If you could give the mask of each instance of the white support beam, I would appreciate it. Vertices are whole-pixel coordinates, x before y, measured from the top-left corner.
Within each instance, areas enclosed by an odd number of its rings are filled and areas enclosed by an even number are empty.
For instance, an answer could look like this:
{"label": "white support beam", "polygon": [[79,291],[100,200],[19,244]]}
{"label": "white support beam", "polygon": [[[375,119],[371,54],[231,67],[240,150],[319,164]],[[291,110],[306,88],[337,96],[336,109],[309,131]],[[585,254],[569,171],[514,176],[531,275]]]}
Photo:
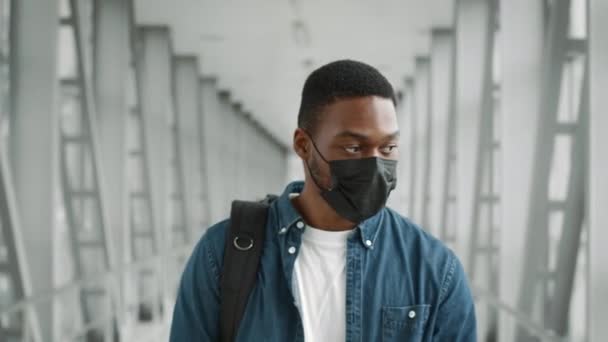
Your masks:
{"label": "white support beam", "polygon": [[606,208],[608,201],[608,157],[606,150],[608,143],[608,116],[605,112],[608,108],[608,98],[605,93],[608,88],[608,40],[605,35],[608,30],[608,2],[601,0],[589,0],[589,57],[590,97],[589,146],[588,196],[587,201],[588,205],[589,253],[588,258],[589,262],[588,305],[588,332],[589,342],[598,342],[605,341],[608,336],[608,325],[605,321],[608,317],[608,254],[605,247],[608,242],[608,212]]}
{"label": "white support beam", "polygon": [[456,100],[457,91],[456,87],[457,81],[457,68],[456,59],[457,47],[455,30],[453,29],[451,35],[452,35],[451,50],[449,56],[449,76],[447,107],[447,124],[444,153],[443,157],[442,178],[441,183],[443,187],[439,199],[440,210],[438,214],[439,230],[439,238],[443,240],[450,248],[454,248],[454,244],[456,239],[457,225],[457,165],[457,148],[456,144],[457,134],[457,119]]}
{"label": "white support beam", "polygon": [[[251,128],[250,113],[246,112],[243,112],[243,118],[240,124],[239,151],[240,149],[240,165],[251,165],[251,161],[255,154],[254,148],[251,142]],[[253,185],[250,176],[250,167],[240,169],[239,179],[239,186],[243,187],[244,198],[253,198]]]}
{"label": "white support beam", "polygon": [[452,29],[436,28],[431,31],[431,70],[430,74],[432,99],[432,129],[433,133],[432,152],[432,166],[430,174],[430,193],[428,219],[428,228],[438,237],[440,229],[441,208],[445,183],[444,171],[447,165],[446,154],[448,147],[447,143],[449,132],[448,120],[450,111],[450,92],[453,62],[452,54],[453,34]]}
{"label": "white support beam", "polygon": [[[249,170],[249,176],[252,179],[256,179],[257,175],[258,163],[259,162],[256,157],[255,159],[258,142],[258,138],[257,133],[254,122],[250,120],[247,125],[248,129],[248,139],[250,143],[249,148],[249,158],[248,165],[251,166]],[[255,196],[260,190],[260,186],[258,182],[252,182],[250,189],[250,196]]]}
{"label": "white support beam", "polygon": [[235,122],[235,131],[236,133],[233,139],[233,142],[235,150],[237,163],[236,175],[234,181],[236,185],[236,198],[243,200],[251,200],[246,191],[246,185],[250,180],[248,177],[248,170],[246,158],[246,146],[250,143],[244,139],[246,139],[245,132],[247,128],[247,119],[244,115],[241,103],[234,103],[233,106],[236,119]]}
{"label": "white support beam", "polygon": [[211,204],[212,198],[210,193],[209,174],[209,162],[207,157],[209,152],[206,145],[207,142],[205,137],[206,127],[205,117],[202,93],[202,82],[200,76],[197,80],[197,110],[198,114],[197,118],[198,138],[198,154],[200,178],[200,185],[198,195],[200,199],[200,214],[199,216],[201,220],[197,229],[199,235],[204,232],[211,223]]}
{"label": "white support beam", "polygon": [[409,115],[406,117],[407,137],[407,160],[403,159],[408,165],[407,167],[408,171],[407,180],[408,184],[407,203],[407,216],[412,219],[415,215],[415,200],[416,196],[417,170],[416,164],[417,158],[417,148],[416,135],[417,121],[416,90],[415,77],[406,79],[407,100],[408,112]]}
{"label": "white support beam", "polygon": [[410,183],[408,179],[410,172],[409,152],[410,134],[408,134],[409,126],[408,120],[410,120],[411,113],[410,108],[411,101],[410,86],[411,81],[408,77],[403,83],[404,89],[396,109],[398,123],[401,133],[399,140],[399,153],[400,157],[397,166],[398,178],[397,188],[392,192],[387,204],[389,206],[403,215],[408,215],[408,200]]}
{"label": "white support beam", "polygon": [[221,142],[223,138],[220,111],[219,99],[217,93],[217,80],[214,78],[201,78],[201,93],[200,97],[203,115],[203,142],[208,173],[206,179],[206,184],[208,191],[210,214],[210,225],[226,217],[228,213],[224,211],[223,194],[224,190],[219,180],[222,176],[222,153]]}
{"label": "white support beam", "polygon": [[221,184],[222,191],[218,199],[223,210],[224,215],[219,219],[223,219],[229,215],[231,206],[230,203],[233,198],[235,190],[234,182],[232,182],[234,169],[235,171],[236,163],[234,156],[234,150],[231,141],[234,136],[234,127],[231,100],[231,93],[227,90],[221,89],[217,92],[219,99],[219,109],[216,115],[219,120],[221,133],[218,137],[219,141],[221,154],[217,160],[222,166],[222,170],[213,181]]}
{"label": "white support beam", "polygon": [[577,272],[577,265],[581,264],[579,259],[585,208],[585,177],[587,173],[587,147],[589,106],[588,89],[588,76],[585,71],[583,84],[579,91],[581,93],[578,111],[578,118],[575,131],[572,137],[572,146],[568,157],[571,165],[567,183],[566,196],[563,203],[563,218],[561,224],[561,235],[557,249],[555,271],[555,283],[551,303],[551,309],[547,316],[545,325],[560,336],[573,336],[570,321],[572,314],[571,307],[574,300],[573,295]]}
{"label": "white support beam", "polygon": [[257,181],[259,178],[261,173],[261,166],[260,168],[262,162],[260,158],[256,158],[257,152],[261,143],[262,143],[260,133],[256,122],[250,120],[250,134],[251,140],[250,140],[252,152],[249,165],[251,165],[249,177],[254,180],[252,188],[252,196],[258,196],[263,188],[262,183]]}
{"label": "white support beam", "polygon": [[457,143],[458,205],[458,217],[456,251],[464,265],[468,265],[468,255],[474,198],[473,194],[476,174],[475,169],[478,156],[478,147],[480,143],[480,125],[481,121],[484,78],[486,70],[485,64],[491,60],[487,55],[490,51],[488,36],[494,33],[489,24],[490,20],[491,0],[459,0],[455,5],[456,29],[455,42],[457,46],[456,58],[457,78],[455,103],[458,117],[457,124]]}
{"label": "white support beam", "polygon": [[273,193],[280,194],[283,190],[284,187],[287,182],[286,176],[287,168],[287,162],[288,148],[281,144],[282,145],[275,144],[273,147],[277,161],[275,170],[276,176],[272,178],[273,183],[271,191]]}
{"label": "white support beam", "polygon": [[[159,252],[165,256],[170,244],[170,228],[167,216],[170,161],[169,159],[172,142],[170,128],[172,109],[171,43],[169,30],[165,27],[153,26],[146,26],[141,29],[142,52],[140,56],[141,60],[139,64],[141,68],[139,83],[142,117],[144,124],[144,137],[146,148],[149,153],[147,167],[151,181],[151,196],[154,215],[155,227],[159,243]],[[165,297],[164,302],[168,303],[167,274],[166,264],[161,264],[160,280],[162,292]]]}
{"label": "white support beam", "polygon": [[[27,300],[32,296],[32,288],[31,275],[28,265],[28,254],[24,247],[20,219],[20,214],[17,210],[15,192],[13,186],[13,177],[7,156],[7,152],[4,145],[0,151],[0,232],[5,250],[5,258],[3,268],[1,274],[9,283],[9,289],[11,293],[9,305],[18,305],[16,302]],[[6,322],[17,322],[22,319],[18,326],[4,326],[0,323],[0,339],[7,338],[5,334],[8,330],[19,329],[18,333],[21,337],[30,336],[33,342],[39,342],[43,341],[40,331],[37,313],[32,306],[27,306],[18,314],[14,313],[6,316]]]}
{"label": "white support beam", "polygon": [[[258,197],[264,195],[266,183],[262,180],[266,177],[266,170],[268,161],[267,158],[257,158],[256,163],[256,169],[255,178],[259,188],[255,193],[254,196]],[[255,129],[257,145],[256,146],[265,146],[267,142],[266,141],[266,136],[261,128],[260,123],[256,121],[255,124]],[[260,150],[259,147],[256,149]]]}
{"label": "white support beam", "polygon": [[[502,166],[501,213],[503,232],[500,236],[500,283],[499,287],[501,301],[512,307],[516,307],[518,286],[521,282],[521,266],[525,261],[521,252],[525,238],[526,216],[531,185],[531,173],[533,158],[533,148],[537,129],[541,82],[540,77],[542,62],[543,36],[543,5],[541,1],[513,0],[501,3],[500,19],[501,25],[501,94],[502,130]],[[501,310],[499,320],[499,342],[513,341],[515,325],[513,320],[507,312]]]}
{"label": "white support beam", "polygon": [[[129,251],[131,241],[128,226],[128,212],[126,173],[126,148],[127,106],[127,75],[129,68],[130,53],[129,40],[130,27],[129,16],[129,5],[124,1],[118,0],[96,1],[95,16],[95,37],[94,80],[95,100],[99,138],[100,156],[102,171],[105,178],[105,205],[107,224],[106,229],[110,229],[113,240],[109,243],[114,246],[110,250],[115,254],[114,259],[120,264],[126,264],[130,259]],[[121,325],[124,320],[124,306],[123,291],[118,292],[118,313],[117,320]],[[120,277],[120,289],[123,289],[122,277]]]}
{"label": "white support beam", "polygon": [[[422,224],[425,201],[425,185],[426,179],[425,175],[427,158],[429,158],[429,152],[426,145],[427,121],[429,117],[430,110],[429,106],[430,100],[430,82],[429,78],[430,74],[430,58],[422,55],[415,58],[415,86],[414,93],[415,105],[412,132],[412,145],[415,171],[412,182],[414,188],[412,201],[413,209],[411,214],[413,219]],[[428,228],[423,226],[424,230]]]}
{"label": "white support beam", "polygon": [[224,128],[226,143],[228,147],[226,156],[229,161],[230,168],[224,171],[225,180],[224,180],[231,190],[227,199],[227,206],[234,200],[238,198],[238,184],[236,180],[238,176],[238,168],[242,166],[238,164],[238,145],[236,142],[236,137],[238,133],[238,124],[237,109],[234,101],[236,100],[232,94],[231,94],[225,107],[225,111],[227,122],[226,128]]}
{"label": "white support beam", "polygon": [[[20,220],[25,250],[29,251],[28,260],[31,273],[32,295],[41,295],[52,291],[55,268],[54,261],[53,245],[57,213],[56,207],[58,171],[58,91],[57,68],[58,24],[58,0],[46,1],[11,1],[11,18],[11,100],[9,137],[11,165],[13,169],[15,191],[17,207],[21,215]],[[51,302],[47,301],[37,306],[37,311],[40,322],[40,334],[44,341],[53,341],[55,337],[53,307]]]}
{"label": "white support beam", "polygon": [[200,109],[198,101],[199,91],[198,60],[193,56],[179,56],[174,58],[176,110],[178,126],[178,138],[180,139],[185,186],[186,211],[188,216],[185,221],[188,229],[194,239],[198,240],[203,207],[201,207],[202,179],[200,155]]}
{"label": "white support beam", "polygon": [[[540,91],[540,97],[533,150],[533,156],[531,174],[531,187],[526,215],[526,225],[522,264],[519,265],[522,273],[520,282],[518,286],[518,297],[517,308],[522,314],[529,315],[535,320],[544,320],[547,316],[544,304],[537,310],[539,301],[535,301],[539,296],[545,286],[539,282],[548,265],[549,236],[548,232],[549,220],[549,182],[547,178],[551,171],[551,164],[555,154],[555,134],[557,130],[557,114],[559,107],[563,69],[567,54],[568,44],[568,31],[570,12],[570,0],[557,0],[552,3],[545,35],[545,40],[543,52]],[[517,341],[527,341],[529,333],[521,329],[516,336]],[[545,295],[540,295],[541,299],[540,303],[545,303]]]}

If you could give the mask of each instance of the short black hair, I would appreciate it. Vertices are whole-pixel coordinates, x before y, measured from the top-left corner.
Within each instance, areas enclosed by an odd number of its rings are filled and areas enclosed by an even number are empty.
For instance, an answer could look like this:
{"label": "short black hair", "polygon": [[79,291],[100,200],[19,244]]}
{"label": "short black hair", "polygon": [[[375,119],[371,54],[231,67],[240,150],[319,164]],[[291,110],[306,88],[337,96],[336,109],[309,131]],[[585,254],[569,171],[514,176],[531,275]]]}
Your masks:
{"label": "short black hair", "polygon": [[393,88],[389,81],[375,68],[362,62],[351,60],[338,60],[322,66],[311,73],[306,80],[302,92],[301,102],[298,117],[298,127],[313,134],[320,119],[323,107],[331,104],[340,99],[369,96],[377,96],[391,100],[396,106],[396,100]]}

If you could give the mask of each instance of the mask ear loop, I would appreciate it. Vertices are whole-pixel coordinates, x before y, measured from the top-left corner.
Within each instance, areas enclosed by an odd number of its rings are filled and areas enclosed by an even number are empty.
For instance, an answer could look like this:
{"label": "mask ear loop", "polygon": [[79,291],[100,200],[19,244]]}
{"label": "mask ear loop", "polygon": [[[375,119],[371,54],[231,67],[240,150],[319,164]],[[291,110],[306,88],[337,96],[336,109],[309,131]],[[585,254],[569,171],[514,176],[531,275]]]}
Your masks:
{"label": "mask ear loop", "polygon": [[[326,189],[320,185],[316,178],[313,174],[311,169],[307,161],[305,161],[305,164],[313,181],[318,188],[321,189],[328,191],[332,191],[333,188],[331,187],[328,189]],[[302,131],[308,136],[314,148],[323,161],[329,165],[330,164],[319,151],[312,137],[307,131],[303,129]]]}
{"label": "mask ear loop", "polygon": [[305,132],[305,133],[309,138],[314,148],[319,155],[323,160],[323,161],[329,165],[330,163],[325,158],[319,150],[316,145],[311,135],[305,130],[302,131]]}

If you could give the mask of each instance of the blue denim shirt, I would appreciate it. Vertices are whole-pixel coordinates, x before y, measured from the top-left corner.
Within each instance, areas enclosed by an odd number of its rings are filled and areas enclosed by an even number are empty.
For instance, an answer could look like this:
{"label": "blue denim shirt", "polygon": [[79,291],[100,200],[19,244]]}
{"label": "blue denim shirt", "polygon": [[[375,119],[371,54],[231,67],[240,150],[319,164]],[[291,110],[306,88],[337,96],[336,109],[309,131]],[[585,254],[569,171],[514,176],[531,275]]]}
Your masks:
{"label": "blue denim shirt", "polygon": [[[452,251],[412,222],[386,207],[374,216],[362,222],[353,231],[347,241],[346,310],[346,341],[476,341],[476,323],[474,305],[462,265]],[[288,194],[295,192],[302,192],[303,182],[291,183],[271,207],[267,224],[265,243],[256,285],[252,291],[237,336],[236,341],[304,341],[301,318],[292,293],[292,274],[301,241],[302,230],[295,224],[303,219],[292,205]],[[201,341],[218,341],[220,296],[219,285],[228,220],[211,227],[199,241],[190,258],[183,273],[176,301],[170,338],[170,342]],[[287,249],[293,246],[297,252],[291,255]]]}

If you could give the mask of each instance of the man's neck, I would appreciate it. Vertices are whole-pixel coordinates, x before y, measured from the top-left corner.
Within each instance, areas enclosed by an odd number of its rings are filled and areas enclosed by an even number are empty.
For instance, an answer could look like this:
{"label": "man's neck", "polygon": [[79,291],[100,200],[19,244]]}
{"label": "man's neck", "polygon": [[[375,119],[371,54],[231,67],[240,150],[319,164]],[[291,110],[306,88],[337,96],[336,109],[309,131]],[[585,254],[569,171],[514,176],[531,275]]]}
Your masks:
{"label": "man's neck", "polygon": [[356,224],[342,217],[332,208],[328,204],[320,195],[320,190],[311,182],[307,181],[300,195],[292,200],[293,205],[303,218],[306,223],[316,228],[331,231],[340,231],[352,229]]}

